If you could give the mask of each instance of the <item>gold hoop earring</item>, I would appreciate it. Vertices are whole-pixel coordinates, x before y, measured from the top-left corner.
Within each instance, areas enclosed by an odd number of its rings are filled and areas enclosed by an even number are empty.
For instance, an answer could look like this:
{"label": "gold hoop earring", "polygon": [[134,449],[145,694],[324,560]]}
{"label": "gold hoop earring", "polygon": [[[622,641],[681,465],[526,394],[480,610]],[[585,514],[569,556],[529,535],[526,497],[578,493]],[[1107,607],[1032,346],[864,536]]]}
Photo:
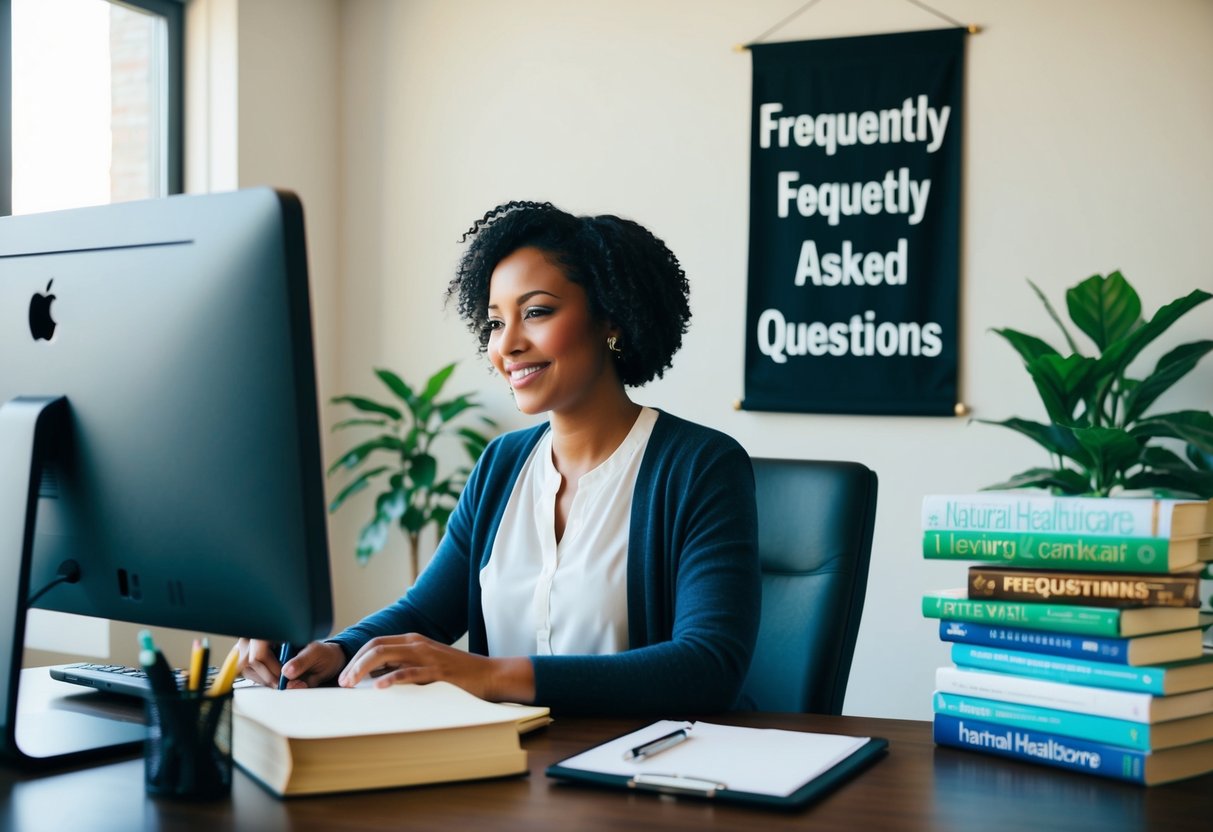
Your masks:
{"label": "gold hoop earring", "polygon": [[617,335],[610,335],[607,340],[607,346],[609,351],[617,355],[621,354],[622,351],[619,345],[619,340]]}

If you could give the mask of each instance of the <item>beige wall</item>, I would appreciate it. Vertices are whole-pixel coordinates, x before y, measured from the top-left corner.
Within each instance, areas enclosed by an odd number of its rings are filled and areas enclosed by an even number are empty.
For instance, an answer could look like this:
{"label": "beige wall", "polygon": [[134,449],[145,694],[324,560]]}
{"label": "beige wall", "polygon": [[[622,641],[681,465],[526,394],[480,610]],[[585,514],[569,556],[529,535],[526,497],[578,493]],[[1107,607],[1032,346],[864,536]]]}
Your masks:
{"label": "beige wall", "polygon": [[[748,203],[750,58],[731,50],[802,5],[788,0],[587,0],[575,3],[546,0],[353,0],[343,5],[342,169],[345,198],[340,379],[350,389],[374,390],[368,367],[385,362],[418,379],[448,359],[465,359],[454,384],[482,390],[495,415],[510,427],[523,422],[476,358],[468,334],[441,306],[442,291],[459,251],[455,239],[483,210],[511,197],[549,199],[576,212],[621,212],[650,226],[679,255],[691,280],[694,319],[682,353],[665,379],[637,392],[637,399],[731,432],[753,455],[858,459],[878,471],[881,487],[869,593],[846,706],[847,713],[927,718],[934,667],[948,662],[933,625],[918,614],[921,591],[962,583],[964,566],[924,562],[919,555],[919,500],[924,493],[974,489],[1046,460],[1029,442],[998,428],[945,419],[743,413],[731,409],[742,390]],[[1035,280],[1059,306],[1064,289],[1094,273],[1121,269],[1139,288],[1148,311],[1196,287],[1213,288],[1205,239],[1213,223],[1213,158],[1207,149],[1213,130],[1213,4],[1192,0],[1145,4],[1128,0],[974,0],[937,5],[986,27],[968,46],[963,273],[963,397],[977,417],[1043,416],[1020,362],[989,328],[1010,326],[1054,337],[1025,279]],[[775,36],[778,40],[946,26],[921,9],[888,0],[819,3]],[[356,614],[395,597],[402,546],[361,570],[354,566],[346,532],[332,554],[342,578],[341,613]],[[1213,362],[1206,361],[1170,404],[1209,408]],[[1212,304],[1191,315],[1173,338],[1208,337]]]}
{"label": "beige wall", "polygon": [[[692,282],[693,324],[672,373],[636,393],[636,399],[729,431],[754,455],[861,460],[879,472],[881,493],[867,603],[846,705],[848,714],[927,718],[934,668],[948,661],[933,624],[918,615],[921,592],[963,582],[963,565],[924,562],[919,556],[918,502],[925,493],[974,489],[1046,459],[1027,441],[997,428],[944,419],[742,413],[731,406],[742,395],[751,59],[732,50],[802,5],[780,0],[192,0],[191,11],[210,5],[219,31],[208,106],[216,112],[205,170],[211,183],[278,184],[301,192],[307,213],[322,397],[341,392],[377,392],[370,367],[390,365],[416,381],[449,360],[462,359],[452,389],[481,391],[492,415],[509,428],[524,424],[453,314],[442,310],[442,292],[460,250],[455,240],[473,219],[497,202],[514,198],[546,198],[577,212],[619,212],[650,226],[679,255]],[[1007,326],[1054,337],[1025,279],[1031,278],[1060,306],[1064,289],[1091,274],[1120,268],[1138,286],[1148,311],[1196,287],[1213,288],[1204,239],[1213,225],[1213,159],[1207,149],[1213,130],[1213,4],[1202,0],[967,1],[946,9],[986,28],[969,41],[962,269],[962,395],[977,417],[1043,416],[1020,362],[989,328]],[[396,598],[408,580],[402,540],[361,568],[351,550],[365,504],[344,511],[330,521],[338,625]],[[816,5],[772,38],[782,40],[932,28],[945,24],[910,4],[881,0],[841,0]],[[1213,362],[1207,361],[1163,405],[1210,408]],[[1211,303],[1179,325],[1168,344],[1208,336]],[[342,448],[329,440],[326,459]]]}

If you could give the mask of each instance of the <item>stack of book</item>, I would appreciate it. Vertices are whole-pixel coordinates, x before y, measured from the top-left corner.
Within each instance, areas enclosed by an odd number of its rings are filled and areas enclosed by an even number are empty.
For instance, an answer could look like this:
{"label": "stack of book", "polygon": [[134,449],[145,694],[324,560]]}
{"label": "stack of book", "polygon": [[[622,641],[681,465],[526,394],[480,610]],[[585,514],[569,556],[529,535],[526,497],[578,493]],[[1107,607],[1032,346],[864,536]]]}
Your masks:
{"label": "stack of book", "polygon": [[937,669],[934,699],[934,736],[936,743],[1149,785],[1213,772],[1213,655],[1202,646],[1203,629],[1213,618],[1201,609],[1201,579],[1210,576],[1208,561],[1213,560],[1213,502],[1145,499],[1057,497],[1036,492],[987,492],[974,494],[927,496],[923,503],[923,551],[925,558],[976,561],[969,569],[967,587],[925,593],[921,606],[925,617],[939,619],[940,639],[951,643],[953,666]]}

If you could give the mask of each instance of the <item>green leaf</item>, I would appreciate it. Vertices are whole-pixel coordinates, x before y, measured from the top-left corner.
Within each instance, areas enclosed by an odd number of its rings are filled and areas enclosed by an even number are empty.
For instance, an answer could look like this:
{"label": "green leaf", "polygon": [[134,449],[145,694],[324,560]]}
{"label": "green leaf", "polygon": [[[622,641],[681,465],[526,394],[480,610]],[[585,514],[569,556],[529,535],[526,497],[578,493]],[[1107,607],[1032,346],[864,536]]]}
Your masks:
{"label": "green leaf", "polygon": [[415,486],[424,489],[429,489],[434,483],[437,471],[437,460],[428,454],[419,454],[411,458],[408,474]]}
{"label": "green leaf", "polygon": [[1210,293],[1200,290],[1195,290],[1186,296],[1178,299],[1160,308],[1151,320],[1134,330],[1125,337],[1111,344],[1100,357],[1097,372],[1100,377],[1109,379],[1121,375],[1142,349],[1164,332],[1181,317],[1196,306],[1213,297]]}
{"label": "green leaf", "polygon": [[1141,302],[1137,293],[1124,278],[1118,270],[1105,277],[1096,274],[1066,292],[1066,298],[1069,315],[1077,327],[1092,339],[1101,352],[1111,344],[1123,338],[1141,325]]}
{"label": "green leaf", "polygon": [[1059,355],[1058,351],[1046,342],[1034,336],[1007,328],[992,330],[1003,338],[1017,351],[1026,364],[1043,355]]}
{"label": "green leaf", "polygon": [[1191,466],[1180,456],[1168,448],[1156,445],[1151,445],[1143,448],[1140,457],[1140,461],[1147,469],[1168,470],[1190,470]]}
{"label": "green leaf", "polygon": [[327,474],[331,475],[336,471],[342,468],[352,468],[358,465],[371,453],[377,450],[387,450],[399,452],[403,443],[396,437],[388,435],[376,437],[361,444],[347,452],[328,468]]}
{"label": "green leaf", "polygon": [[365,397],[347,395],[335,397],[330,400],[333,404],[347,403],[361,411],[379,413],[387,416],[394,421],[399,421],[402,417],[402,412],[394,407],[380,403]]}
{"label": "green leaf", "polygon": [[1206,471],[1213,471],[1213,452],[1205,452],[1191,444],[1186,445],[1186,456],[1195,468]]}
{"label": "green leaf", "polygon": [[389,389],[395,395],[412,410],[416,397],[410,386],[393,371],[383,368],[376,368],[374,373]]}
{"label": "green leaf", "polygon": [[390,423],[385,419],[351,418],[335,423],[330,430],[335,431],[355,426],[368,426],[385,427]]}
{"label": "green leaf", "polygon": [[369,484],[370,480],[388,470],[387,466],[381,466],[362,473],[354,480],[345,486],[332,501],[328,508],[330,513],[336,512],[346,499],[365,488]]}
{"label": "green leaf", "polygon": [[378,516],[364,527],[359,534],[356,551],[356,556],[360,563],[364,563],[375,553],[381,550],[386,543],[390,527],[386,519]]}
{"label": "green leaf", "polygon": [[978,422],[1006,427],[1028,436],[1051,453],[1072,459],[1084,467],[1088,467],[1093,460],[1074,436],[1073,429],[1053,424],[1043,424],[1019,418],[1013,418],[999,421],[980,419],[973,420]]}
{"label": "green leaf", "polygon": [[385,517],[390,521],[394,521],[401,517],[405,511],[407,502],[404,490],[400,489],[395,489],[379,494],[377,500],[377,507],[379,514]]}
{"label": "green leaf", "polygon": [[419,533],[426,524],[426,519],[422,511],[415,506],[410,505],[401,517],[400,522],[402,529],[414,534]]}
{"label": "green leaf", "polygon": [[1094,461],[1094,465],[1088,466],[1097,472],[1095,490],[1099,493],[1106,495],[1109,489],[1121,482],[1127,469],[1138,462],[1141,456],[1143,444],[1122,428],[1093,427],[1077,429],[1074,432],[1076,438],[1089,453]]}
{"label": "green leaf", "polygon": [[1055,354],[1046,354],[1032,360],[1027,368],[1052,421],[1064,424],[1072,424],[1076,422],[1075,410],[1079,404],[1090,398],[1093,393],[1093,386],[1090,382],[1096,363],[1095,359],[1080,355],[1062,356]]}
{"label": "green leaf", "polygon": [[1170,351],[1160,359],[1153,372],[1130,390],[1125,402],[1125,423],[1135,422],[1159,396],[1195,367],[1199,360],[1213,349],[1213,340],[1203,340],[1182,345]]}
{"label": "green leaf", "polygon": [[432,402],[436,397],[451,375],[454,371],[457,363],[452,363],[438,371],[428,379],[424,391],[421,395],[421,398],[427,401]]}
{"label": "green leaf", "polygon": [[1206,499],[1213,498],[1213,472],[1196,470],[1190,468],[1185,470],[1143,471],[1128,478],[1125,484],[1126,488],[1165,491],[1167,496]]}
{"label": "green leaf", "polygon": [[1047,488],[1057,493],[1074,495],[1088,493],[1091,487],[1089,480],[1080,473],[1067,468],[1054,469],[1042,468],[1031,468],[1003,482],[983,488],[983,490],[1005,490],[1023,488]]}
{"label": "green leaf", "polygon": [[1082,352],[1057,313],[1047,298],[1037,285],[1030,280],[1027,281],[1037,296],[1045,307],[1047,312],[1062,332],[1073,354],[1080,354]]}
{"label": "green leaf", "polygon": [[1213,453],[1213,414],[1201,411],[1189,410],[1154,416],[1140,421],[1129,431],[1134,437],[1161,437],[1179,439],[1192,445],[1205,454]]}
{"label": "green leaf", "polygon": [[437,405],[440,421],[444,423],[448,422],[469,408],[474,408],[480,406],[471,400],[468,395],[461,395],[455,399]]}

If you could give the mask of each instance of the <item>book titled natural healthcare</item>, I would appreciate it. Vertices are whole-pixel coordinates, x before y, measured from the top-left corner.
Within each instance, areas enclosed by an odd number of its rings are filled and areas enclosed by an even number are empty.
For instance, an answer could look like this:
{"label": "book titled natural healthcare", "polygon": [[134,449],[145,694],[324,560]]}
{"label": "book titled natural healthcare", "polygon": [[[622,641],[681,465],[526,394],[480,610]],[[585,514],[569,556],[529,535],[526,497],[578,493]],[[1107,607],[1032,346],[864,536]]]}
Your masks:
{"label": "book titled natural healthcare", "polygon": [[233,761],[277,795],[286,796],[385,788],[521,774],[528,770],[526,751],[521,748],[518,734],[550,723],[548,708],[487,702],[449,683],[436,682],[424,685],[395,685],[382,689],[362,685],[353,689],[326,687],[279,691],[261,687],[244,688],[236,693],[233,715]]}
{"label": "book titled natural healthcare", "polygon": [[1196,564],[1175,573],[1153,575],[1142,573],[1074,572],[991,566],[971,566],[968,570],[969,597],[1053,603],[1073,603],[1091,606],[1126,607],[1135,606],[1159,606],[1200,607],[1200,583],[1204,564]]}
{"label": "book titled natural healthcare", "polygon": [[1169,573],[1198,563],[1209,510],[1209,502],[1131,498],[1083,498],[1009,492],[992,492],[967,495],[927,495],[922,507],[923,553],[927,559],[960,559],[1044,569]]}
{"label": "book titled natural healthcare", "polygon": [[965,587],[927,592],[922,598],[922,612],[924,617],[975,622],[1084,635],[1121,637],[1194,628],[1200,626],[1200,612],[1194,608],[1165,607],[1105,608],[1068,604],[1050,604],[1010,601],[969,599]]}
{"label": "book titled natural healthcare", "polygon": [[942,692],[1139,722],[1156,723],[1213,713],[1213,689],[1163,696],[1082,685],[1068,684],[1010,674],[953,667],[941,667],[936,669],[936,691]]}
{"label": "book titled natural healthcare", "polygon": [[976,751],[1146,785],[1173,782],[1213,771],[1213,742],[1208,741],[1153,751],[1145,751],[1057,735],[1052,733],[1018,728],[944,714],[935,714],[933,737],[937,744]]}
{"label": "book titled natural healthcare", "polygon": [[1213,688],[1213,655],[1187,661],[1151,666],[1135,667],[1059,657],[1025,651],[956,644],[952,646],[952,660],[958,666],[1019,675],[1065,683],[1096,686],[1164,695]]}
{"label": "book titled natural healthcare", "polygon": [[941,619],[939,631],[940,640],[992,647],[1000,647],[1066,657],[1133,666],[1179,661],[1201,657],[1203,648],[1201,628],[1124,638],[1081,635]]}
{"label": "book titled natural healthcare", "polygon": [[973,532],[1014,532],[1047,535],[1082,535],[1100,537],[1182,539],[1213,533],[1210,515],[1210,502],[1202,500],[1158,499],[1143,497],[1082,497],[1058,496],[1042,492],[1013,490],[946,495],[927,495],[922,502],[922,529],[927,530],[947,530]]}
{"label": "book titled natural healthcare", "polygon": [[934,712],[956,717],[965,717],[1017,728],[1035,730],[1141,750],[1156,750],[1213,739],[1213,713],[1157,723],[1138,722],[970,696],[938,692],[934,696]]}

